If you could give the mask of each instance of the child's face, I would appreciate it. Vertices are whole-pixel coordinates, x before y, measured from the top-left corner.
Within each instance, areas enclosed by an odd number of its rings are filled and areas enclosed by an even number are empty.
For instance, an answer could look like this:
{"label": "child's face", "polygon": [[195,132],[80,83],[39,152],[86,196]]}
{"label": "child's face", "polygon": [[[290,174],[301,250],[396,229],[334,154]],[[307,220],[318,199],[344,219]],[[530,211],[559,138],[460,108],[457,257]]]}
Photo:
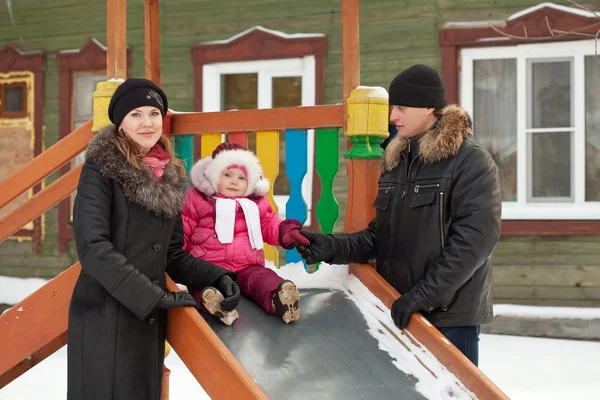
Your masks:
{"label": "child's face", "polygon": [[248,186],[248,182],[246,177],[241,169],[235,168],[230,168],[232,169],[227,169],[222,172],[218,183],[217,188],[218,193],[224,196],[229,197],[240,197],[245,195]]}

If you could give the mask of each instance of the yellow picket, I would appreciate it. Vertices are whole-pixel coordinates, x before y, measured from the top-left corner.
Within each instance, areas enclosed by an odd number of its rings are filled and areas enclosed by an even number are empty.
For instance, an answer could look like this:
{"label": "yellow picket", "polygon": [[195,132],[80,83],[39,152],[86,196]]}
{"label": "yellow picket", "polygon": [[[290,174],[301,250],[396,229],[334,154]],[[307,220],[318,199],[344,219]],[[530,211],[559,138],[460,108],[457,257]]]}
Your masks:
{"label": "yellow picket", "polygon": [[[271,188],[267,196],[274,212],[278,214],[278,208],[273,197],[273,185],[279,173],[279,131],[256,131],[256,143],[257,155],[262,165],[265,178],[271,182]],[[274,262],[275,265],[279,267],[279,252],[275,247],[265,244],[265,258]]]}
{"label": "yellow picket", "polygon": [[218,145],[222,143],[222,133],[203,133],[201,136],[201,158],[211,155],[214,150]]}

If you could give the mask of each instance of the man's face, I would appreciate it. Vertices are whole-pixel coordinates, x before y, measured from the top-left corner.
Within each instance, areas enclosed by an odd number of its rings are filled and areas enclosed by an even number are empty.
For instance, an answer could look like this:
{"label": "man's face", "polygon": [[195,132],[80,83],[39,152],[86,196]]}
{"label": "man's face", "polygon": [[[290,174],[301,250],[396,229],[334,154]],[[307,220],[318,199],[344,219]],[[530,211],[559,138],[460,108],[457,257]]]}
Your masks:
{"label": "man's face", "polygon": [[433,108],[418,108],[402,106],[392,106],[390,113],[390,122],[396,126],[398,132],[398,136],[405,138],[410,138],[425,132],[432,124],[432,114],[434,110]]}

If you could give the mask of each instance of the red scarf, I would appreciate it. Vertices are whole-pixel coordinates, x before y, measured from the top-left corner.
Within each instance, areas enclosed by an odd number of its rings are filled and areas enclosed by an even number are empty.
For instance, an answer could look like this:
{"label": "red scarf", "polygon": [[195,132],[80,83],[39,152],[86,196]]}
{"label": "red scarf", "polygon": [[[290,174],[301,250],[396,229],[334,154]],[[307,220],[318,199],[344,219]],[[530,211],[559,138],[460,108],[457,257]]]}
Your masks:
{"label": "red scarf", "polygon": [[171,155],[167,152],[164,149],[161,145],[157,143],[153,147],[145,156],[143,159],[144,164],[151,170],[152,174],[160,180],[162,178],[166,164],[170,161]]}

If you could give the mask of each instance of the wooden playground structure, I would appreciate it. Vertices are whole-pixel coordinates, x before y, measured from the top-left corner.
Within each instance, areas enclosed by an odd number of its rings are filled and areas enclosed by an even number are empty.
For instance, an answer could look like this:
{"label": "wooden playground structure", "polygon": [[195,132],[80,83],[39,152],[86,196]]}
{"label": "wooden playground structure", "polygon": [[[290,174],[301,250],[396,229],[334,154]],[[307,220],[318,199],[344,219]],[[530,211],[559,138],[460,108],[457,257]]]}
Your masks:
{"label": "wooden playground structure", "polygon": [[[349,141],[349,150],[346,156],[348,180],[348,202],[344,231],[351,232],[363,229],[374,216],[373,202],[376,195],[382,149],[379,145],[387,135],[387,100],[367,96],[368,88],[357,88],[360,83],[359,14],[358,0],[341,0],[343,104],[220,112],[168,113],[164,128],[175,138],[177,154],[191,166],[194,159],[193,135],[201,135],[201,156],[209,154],[227,132],[227,140],[247,145],[247,132],[256,132],[258,156],[263,163],[267,177],[273,182],[277,176],[280,132],[285,132],[286,144],[297,139],[306,146],[306,129],[315,129],[316,167],[321,179],[321,195],[317,207],[317,217],[324,232],[331,232],[336,218],[329,217],[335,204],[332,184],[338,161],[338,129],[343,128]],[[70,297],[81,267],[77,262],[40,289],[0,316],[0,389],[39,363],[67,343],[67,320]],[[107,0],[107,81],[99,83],[94,96],[94,118],[51,147],[0,183],[0,208],[5,206],[82,152],[98,129],[109,123],[106,110],[111,96],[121,79],[127,78],[126,25],[126,0]],[[212,399],[263,399],[268,397],[196,311],[190,308],[169,310],[167,340]],[[414,315],[407,330],[480,399],[505,399],[506,395],[455,348],[442,340],[442,335],[419,315]],[[75,190],[81,169],[80,164],[40,191],[24,204],[0,220],[0,243],[67,197]],[[145,50],[145,76],[160,85],[159,23],[158,0],[144,0]],[[371,265],[352,265],[350,271],[388,307],[401,295],[382,279]],[[302,220],[301,199],[300,185],[303,177],[301,173],[288,173],[291,189],[289,210],[298,210],[294,217]],[[168,290],[179,291],[173,281],[168,279]],[[277,250],[270,248],[266,258],[274,259]],[[271,192],[268,199],[274,204]]]}

